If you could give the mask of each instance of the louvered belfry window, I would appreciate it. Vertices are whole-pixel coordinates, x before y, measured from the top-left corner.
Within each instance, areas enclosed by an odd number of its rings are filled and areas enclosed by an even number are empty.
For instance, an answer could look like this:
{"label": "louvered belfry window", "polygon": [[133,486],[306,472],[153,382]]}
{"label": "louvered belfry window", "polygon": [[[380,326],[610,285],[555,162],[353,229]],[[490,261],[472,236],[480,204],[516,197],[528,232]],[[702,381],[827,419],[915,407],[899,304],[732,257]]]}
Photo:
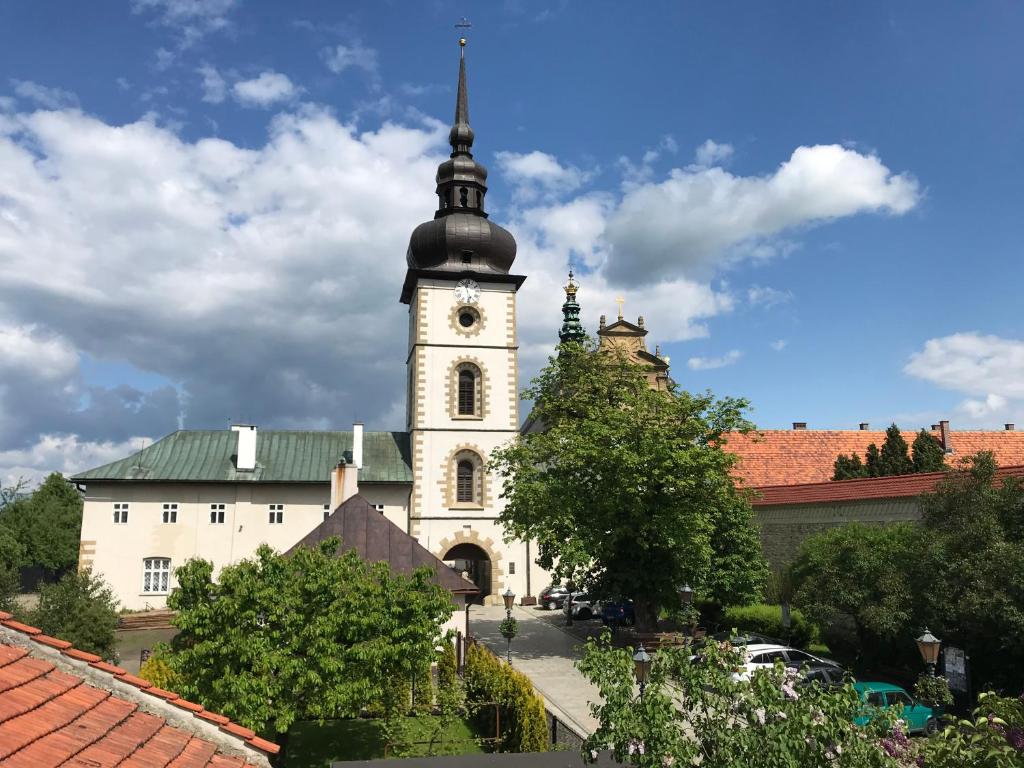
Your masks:
{"label": "louvered belfry window", "polygon": [[472,370],[464,369],[459,372],[458,383],[458,415],[476,415],[477,411],[476,406],[476,376]]}
{"label": "louvered belfry window", "polygon": [[457,502],[474,502],[474,468],[472,462],[466,460],[458,462],[457,469]]}

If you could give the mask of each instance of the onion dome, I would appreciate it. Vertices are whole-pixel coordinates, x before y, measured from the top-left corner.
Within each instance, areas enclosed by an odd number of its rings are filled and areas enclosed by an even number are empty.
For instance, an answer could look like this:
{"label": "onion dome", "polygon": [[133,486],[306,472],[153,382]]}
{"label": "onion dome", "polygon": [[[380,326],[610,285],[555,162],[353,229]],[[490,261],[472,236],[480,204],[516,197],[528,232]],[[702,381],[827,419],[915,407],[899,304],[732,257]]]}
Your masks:
{"label": "onion dome", "polygon": [[[439,206],[433,220],[419,225],[412,234],[407,253],[408,268],[463,272],[508,273],[516,256],[516,242],[508,231],[489,221],[484,207],[487,173],[486,168],[474,160],[471,151],[475,136],[469,124],[465,58],[461,58],[454,122],[449,135],[452,152],[449,159],[439,165],[436,178]],[[465,40],[459,40],[464,53]]]}

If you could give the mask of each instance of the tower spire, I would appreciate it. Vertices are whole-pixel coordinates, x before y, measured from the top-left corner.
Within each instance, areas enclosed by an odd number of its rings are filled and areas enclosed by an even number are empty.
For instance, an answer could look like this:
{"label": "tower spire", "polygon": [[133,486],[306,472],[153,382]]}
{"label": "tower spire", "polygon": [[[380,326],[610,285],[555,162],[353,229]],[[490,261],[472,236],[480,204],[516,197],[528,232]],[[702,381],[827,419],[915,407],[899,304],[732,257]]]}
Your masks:
{"label": "tower spire", "polygon": [[474,134],[469,124],[468,100],[465,55],[466,38],[459,39],[460,51],[460,64],[454,120],[449,139],[453,151],[451,156],[462,155],[472,156],[470,152],[474,138]]}
{"label": "tower spire", "polygon": [[580,306],[576,300],[578,287],[574,280],[574,275],[570,267],[568,282],[564,288],[566,295],[566,299],[562,307],[563,323],[559,332],[559,338],[561,343],[573,342],[582,343],[586,336],[585,331],[580,321]]}

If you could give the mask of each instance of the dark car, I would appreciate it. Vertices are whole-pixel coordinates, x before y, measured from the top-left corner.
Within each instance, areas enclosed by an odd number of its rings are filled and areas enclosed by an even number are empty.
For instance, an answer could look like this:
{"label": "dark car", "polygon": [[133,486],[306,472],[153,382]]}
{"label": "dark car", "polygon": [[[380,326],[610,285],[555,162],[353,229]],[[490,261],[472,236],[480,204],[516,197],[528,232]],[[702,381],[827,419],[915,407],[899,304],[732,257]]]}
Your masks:
{"label": "dark car", "polygon": [[601,609],[601,615],[602,623],[607,626],[631,626],[635,624],[635,618],[634,605],[632,600],[627,600],[623,601],[608,601],[603,603]]}
{"label": "dark car", "polygon": [[[846,671],[841,667],[832,663],[811,662],[798,667],[803,673],[799,684],[809,686],[816,683],[827,690],[840,688],[850,679]],[[786,666],[791,667],[796,666],[796,662],[791,662]]]}
{"label": "dark car", "polygon": [[552,584],[543,589],[539,595],[538,601],[541,606],[549,610],[561,609],[565,601],[569,594],[568,590],[565,586]]}

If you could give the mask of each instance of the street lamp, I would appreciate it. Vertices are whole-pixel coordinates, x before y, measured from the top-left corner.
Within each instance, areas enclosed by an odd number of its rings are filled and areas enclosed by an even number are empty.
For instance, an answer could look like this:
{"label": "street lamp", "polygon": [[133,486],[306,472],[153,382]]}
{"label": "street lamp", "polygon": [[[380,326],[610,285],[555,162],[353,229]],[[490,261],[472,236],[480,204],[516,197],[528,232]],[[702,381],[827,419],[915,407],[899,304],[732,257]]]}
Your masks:
{"label": "street lamp", "polygon": [[682,604],[685,606],[692,604],[694,593],[694,591],[688,583],[677,588]]}
{"label": "street lamp", "polygon": [[651,656],[645,651],[642,642],[633,657],[634,667],[634,673],[639,686],[640,700],[642,701],[645,689],[649,676],[651,664]]}
{"label": "street lamp", "polygon": [[925,628],[923,635],[915,640],[922,658],[928,669],[931,676],[935,676],[935,669],[938,658],[941,641],[933,635]]}
{"label": "street lamp", "polygon": [[517,633],[517,621],[512,617],[511,613],[515,598],[515,595],[509,587],[502,595],[502,597],[506,611],[506,619],[502,621],[499,628],[500,632],[507,642],[506,657],[507,662],[511,665],[510,650],[511,641]]}

